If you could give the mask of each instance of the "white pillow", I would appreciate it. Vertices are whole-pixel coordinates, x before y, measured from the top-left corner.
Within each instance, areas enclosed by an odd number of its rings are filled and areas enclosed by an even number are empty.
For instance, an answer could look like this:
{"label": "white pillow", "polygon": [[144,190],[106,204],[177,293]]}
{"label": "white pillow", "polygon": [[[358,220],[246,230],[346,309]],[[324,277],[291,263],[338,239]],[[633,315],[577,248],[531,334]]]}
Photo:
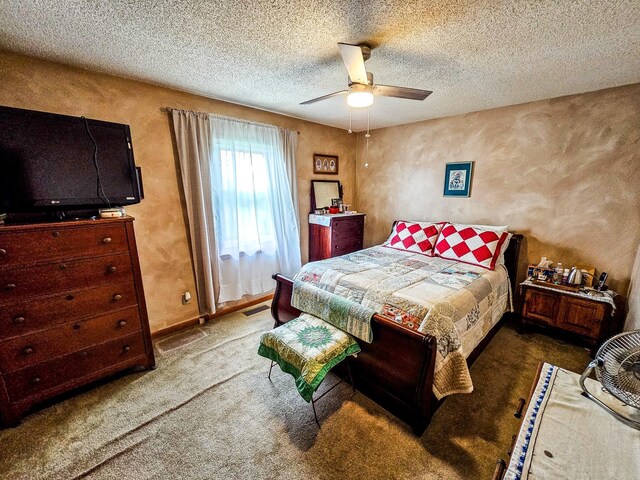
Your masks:
{"label": "white pillow", "polygon": [[460,225],[468,225],[466,226],[477,228],[499,232],[504,231],[508,231],[509,227],[509,225],[497,226],[488,225],[472,224],[457,224]]}

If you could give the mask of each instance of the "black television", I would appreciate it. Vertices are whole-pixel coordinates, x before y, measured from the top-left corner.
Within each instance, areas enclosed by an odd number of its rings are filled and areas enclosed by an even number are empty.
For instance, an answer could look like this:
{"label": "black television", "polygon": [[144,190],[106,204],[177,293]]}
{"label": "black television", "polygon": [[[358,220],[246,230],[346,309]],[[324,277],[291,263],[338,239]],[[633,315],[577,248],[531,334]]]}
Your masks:
{"label": "black television", "polygon": [[0,213],[48,212],[79,211],[135,204],[140,202],[140,187],[134,159],[129,125],[70,116],[0,106]]}

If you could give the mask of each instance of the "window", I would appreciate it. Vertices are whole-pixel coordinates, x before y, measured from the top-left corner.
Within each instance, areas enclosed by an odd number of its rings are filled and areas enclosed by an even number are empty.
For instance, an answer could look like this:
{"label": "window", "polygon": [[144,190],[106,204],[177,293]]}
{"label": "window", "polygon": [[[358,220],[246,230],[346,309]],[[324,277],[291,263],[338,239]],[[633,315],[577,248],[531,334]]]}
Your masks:
{"label": "window", "polygon": [[269,179],[265,154],[266,146],[252,147],[251,151],[247,149],[234,150],[219,148],[218,155],[220,162],[220,188],[216,196],[217,210],[219,214],[218,230],[219,228],[220,255],[232,255],[234,251],[249,255],[257,253],[275,254],[277,247],[269,189]]}

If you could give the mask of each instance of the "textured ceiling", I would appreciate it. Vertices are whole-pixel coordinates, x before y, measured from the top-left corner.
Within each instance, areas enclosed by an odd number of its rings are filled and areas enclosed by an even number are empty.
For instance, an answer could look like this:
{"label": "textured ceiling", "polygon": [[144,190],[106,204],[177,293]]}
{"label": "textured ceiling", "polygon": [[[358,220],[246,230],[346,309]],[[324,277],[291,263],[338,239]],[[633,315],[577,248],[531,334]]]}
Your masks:
{"label": "textured ceiling", "polygon": [[[369,43],[374,49],[367,65],[378,83],[434,90],[424,102],[377,97],[371,112],[372,129],[638,82],[640,78],[640,0],[422,1],[382,0],[366,1],[273,0],[269,1],[53,0],[0,0],[0,48],[162,85],[344,128],[348,127],[348,109],[343,96],[306,106],[297,105],[302,101],[345,88],[347,77],[336,43]],[[361,130],[366,126],[366,111],[354,110],[354,129]]]}

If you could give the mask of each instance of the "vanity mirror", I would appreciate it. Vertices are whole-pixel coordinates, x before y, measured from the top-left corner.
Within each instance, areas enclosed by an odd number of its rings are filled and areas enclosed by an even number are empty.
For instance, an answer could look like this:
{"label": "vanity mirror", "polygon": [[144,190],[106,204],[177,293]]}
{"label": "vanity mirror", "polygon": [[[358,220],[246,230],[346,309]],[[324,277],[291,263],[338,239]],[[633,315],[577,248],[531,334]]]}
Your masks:
{"label": "vanity mirror", "polygon": [[342,187],[339,181],[327,180],[311,180],[311,214],[317,209],[327,208],[332,205],[332,199],[338,198],[342,199]]}

